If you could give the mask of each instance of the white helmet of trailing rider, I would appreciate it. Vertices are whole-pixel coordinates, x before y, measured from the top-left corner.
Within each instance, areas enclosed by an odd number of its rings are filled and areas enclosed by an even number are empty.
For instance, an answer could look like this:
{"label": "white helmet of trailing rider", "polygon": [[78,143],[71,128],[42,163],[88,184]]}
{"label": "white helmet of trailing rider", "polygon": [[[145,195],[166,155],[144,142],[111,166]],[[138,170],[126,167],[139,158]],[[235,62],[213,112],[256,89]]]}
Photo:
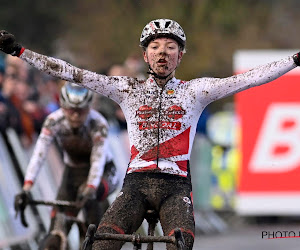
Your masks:
{"label": "white helmet of trailing rider", "polygon": [[143,47],[147,47],[150,41],[156,38],[161,37],[168,37],[173,39],[177,41],[182,48],[183,50],[185,47],[186,41],[186,37],[183,29],[182,28],[176,21],[168,19],[157,19],[148,23],[144,28],[141,34],[140,39],[140,45]]}
{"label": "white helmet of trailing rider", "polygon": [[86,108],[90,106],[92,102],[93,96],[93,92],[85,88],[73,83],[66,82],[62,88],[61,87],[60,95],[60,99],[59,97],[61,107],[66,108]]}

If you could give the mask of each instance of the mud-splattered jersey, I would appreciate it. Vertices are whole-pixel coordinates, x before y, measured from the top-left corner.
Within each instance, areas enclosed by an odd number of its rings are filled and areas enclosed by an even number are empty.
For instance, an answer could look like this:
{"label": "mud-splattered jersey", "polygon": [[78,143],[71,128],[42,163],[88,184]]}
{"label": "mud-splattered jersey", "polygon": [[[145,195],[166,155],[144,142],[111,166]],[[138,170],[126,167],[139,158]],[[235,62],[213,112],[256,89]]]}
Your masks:
{"label": "mud-splattered jersey", "polygon": [[91,109],[84,124],[78,129],[71,128],[61,108],[49,115],[48,115],[44,123],[40,134],[38,138],[25,175],[25,182],[34,182],[37,176],[39,171],[43,164],[47,154],[50,145],[56,140],[63,153],[63,160],[66,165],[70,167],[79,168],[85,167],[90,169],[87,184],[96,187],[99,185],[104,169],[105,162],[112,160],[112,156],[108,148],[107,137],[108,125],[106,119],[99,113],[95,110]]}
{"label": "mud-splattered jersey", "polygon": [[157,172],[187,176],[188,172],[188,163],[196,130],[196,126],[201,113],[208,104],[216,100],[252,87],[267,83],[277,78],[296,67],[291,57],[257,67],[247,72],[226,78],[199,78],[188,81],[184,81],[174,78],[169,80],[164,87],[160,87],[152,76],[145,80],[127,77],[101,75],[90,71],[77,68],[61,60],[38,54],[26,49],[20,58],[42,71],[68,81],[75,82],[112,99],[118,103],[122,109],[127,121],[131,152],[131,157],[127,173],[146,171]]}

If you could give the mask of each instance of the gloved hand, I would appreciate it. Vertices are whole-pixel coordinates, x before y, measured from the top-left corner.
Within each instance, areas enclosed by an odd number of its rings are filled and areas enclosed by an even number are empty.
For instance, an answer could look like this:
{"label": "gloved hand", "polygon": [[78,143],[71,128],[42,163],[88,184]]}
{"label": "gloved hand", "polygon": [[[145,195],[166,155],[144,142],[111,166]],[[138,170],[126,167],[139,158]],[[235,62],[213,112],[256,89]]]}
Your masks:
{"label": "gloved hand", "polygon": [[297,53],[293,55],[293,59],[296,65],[299,66],[300,66],[300,52]]}
{"label": "gloved hand", "polygon": [[20,44],[16,43],[14,35],[7,32],[8,31],[2,30],[0,32],[0,50],[4,52],[13,56],[20,56],[24,50],[24,49]]}
{"label": "gloved hand", "polygon": [[29,197],[29,193],[23,190],[22,192],[16,195],[15,194],[14,205],[15,211],[18,212],[20,210],[24,210],[27,204]]}
{"label": "gloved hand", "polygon": [[81,193],[80,192],[79,199],[80,201],[84,201],[96,199],[96,192],[95,188],[88,186],[86,186]]}

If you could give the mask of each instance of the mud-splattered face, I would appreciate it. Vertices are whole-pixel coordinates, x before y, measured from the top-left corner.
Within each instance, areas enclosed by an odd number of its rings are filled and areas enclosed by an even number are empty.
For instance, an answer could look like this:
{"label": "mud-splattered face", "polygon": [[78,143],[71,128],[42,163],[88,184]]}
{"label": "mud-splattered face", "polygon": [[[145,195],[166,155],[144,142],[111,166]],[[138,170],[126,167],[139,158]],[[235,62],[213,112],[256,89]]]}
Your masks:
{"label": "mud-splattered face", "polygon": [[72,128],[78,128],[83,125],[83,124],[87,117],[87,115],[89,112],[89,108],[83,108],[85,109],[79,108],[63,108],[63,111],[65,116],[69,123]]}
{"label": "mud-splattered face", "polygon": [[178,43],[174,40],[170,38],[157,38],[149,43],[148,47],[144,53],[144,58],[145,62],[149,64],[152,70],[157,74],[161,76],[166,76],[173,72],[179,64],[182,58],[183,52],[179,50]]}

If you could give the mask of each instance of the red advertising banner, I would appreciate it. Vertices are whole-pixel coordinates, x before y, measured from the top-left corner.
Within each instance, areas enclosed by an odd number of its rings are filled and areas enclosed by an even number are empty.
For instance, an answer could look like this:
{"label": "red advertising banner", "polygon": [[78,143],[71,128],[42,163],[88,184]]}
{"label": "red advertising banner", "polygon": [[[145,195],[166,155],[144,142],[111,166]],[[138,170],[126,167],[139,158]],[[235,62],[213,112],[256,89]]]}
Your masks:
{"label": "red advertising banner", "polygon": [[[240,121],[241,137],[240,147],[241,155],[241,167],[239,177],[239,183],[237,191],[237,203],[236,208],[238,213],[251,215],[258,214],[262,215],[271,214],[283,215],[292,214],[300,214],[300,138],[300,71],[296,69],[270,83],[244,91],[235,95],[236,107],[236,111]],[[240,73],[254,67],[256,63],[262,64],[286,57],[296,52],[288,51],[252,51],[239,51],[235,58],[235,72]]]}

